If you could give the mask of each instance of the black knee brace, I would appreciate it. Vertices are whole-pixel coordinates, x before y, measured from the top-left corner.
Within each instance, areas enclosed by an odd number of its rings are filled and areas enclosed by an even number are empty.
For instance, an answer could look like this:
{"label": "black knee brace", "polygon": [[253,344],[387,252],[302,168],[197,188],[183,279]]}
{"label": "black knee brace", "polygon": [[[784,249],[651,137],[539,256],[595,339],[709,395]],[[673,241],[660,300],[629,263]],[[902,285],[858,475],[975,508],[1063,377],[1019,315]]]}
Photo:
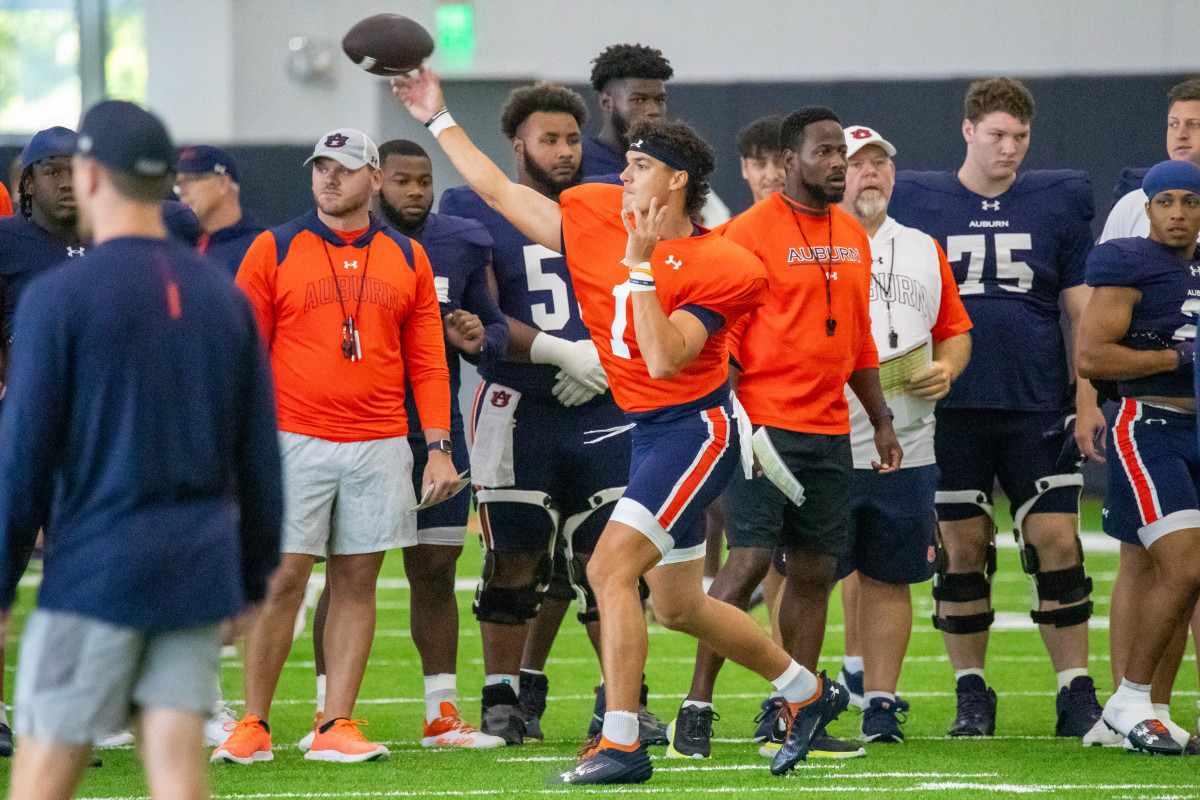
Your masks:
{"label": "black knee brace", "polygon": [[1035,609],[1031,611],[1031,618],[1037,624],[1051,624],[1058,628],[1075,626],[1087,622],[1093,612],[1093,603],[1088,599],[1093,587],[1092,579],[1088,578],[1082,563],[1066,569],[1037,573],[1033,576],[1039,601],[1048,600],[1070,605],[1046,611]]}
{"label": "black knee brace", "polygon": [[581,623],[598,622],[599,616],[596,596],[587,578],[586,565],[578,555],[573,555],[569,561],[571,569],[571,579],[579,609],[576,616]]}
{"label": "black knee brace", "polygon": [[948,558],[939,532],[935,540],[935,571],[932,592],[935,603],[935,612],[932,618],[934,628],[952,634],[967,634],[987,631],[994,621],[995,611],[989,607],[988,611],[970,615],[940,616],[940,602],[967,602],[987,600],[990,606],[991,580],[996,571],[996,550],[994,542],[989,543],[986,551],[984,572],[952,573],[948,571]]}
{"label": "black knee brace", "polygon": [[560,547],[555,547],[549,579],[545,592],[545,597],[565,601],[574,600],[576,595],[572,585],[573,580],[570,566],[564,550]]}
{"label": "black knee brace", "polygon": [[545,568],[540,568],[538,577],[532,582],[522,587],[510,588],[497,587],[493,585],[495,566],[495,554],[489,551],[485,554],[482,572],[472,609],[477,619],[482,622],[506,625],[522,625],[537,614],[541,604],[546,580],[538,580],[546,574]]}

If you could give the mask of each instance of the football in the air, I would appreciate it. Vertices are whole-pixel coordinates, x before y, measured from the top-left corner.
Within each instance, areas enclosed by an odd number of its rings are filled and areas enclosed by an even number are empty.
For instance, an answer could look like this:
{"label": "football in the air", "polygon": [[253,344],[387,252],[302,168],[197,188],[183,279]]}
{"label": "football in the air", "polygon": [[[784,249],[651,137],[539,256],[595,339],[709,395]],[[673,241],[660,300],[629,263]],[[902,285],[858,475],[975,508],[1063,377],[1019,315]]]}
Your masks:
{"label": "football in the air", "polygon": [[345,53],[353,62],[369,73],[384,76],[395,76],[418,68],[423,60],[433,54],[434,44],[432,37],[420,24],[409,18],[398,14],[382,13],[365,18],[354,25],[343,37],[342,46]]}

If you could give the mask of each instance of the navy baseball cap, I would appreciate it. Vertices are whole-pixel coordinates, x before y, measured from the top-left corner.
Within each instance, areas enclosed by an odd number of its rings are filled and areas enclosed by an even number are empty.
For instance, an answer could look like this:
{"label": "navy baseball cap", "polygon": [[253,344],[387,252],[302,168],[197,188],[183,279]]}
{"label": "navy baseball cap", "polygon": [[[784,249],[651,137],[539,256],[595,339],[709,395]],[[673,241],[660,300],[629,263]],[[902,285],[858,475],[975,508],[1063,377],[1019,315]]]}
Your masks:
{"label": "navy baseball cap", "polygon": [[1184,190],[1200,194],[1200,167],[1189,161],[1180,161],[1168,160],[1159,163],[1152,167],[1144,177],[1142,187],[1149,200],[1163,191],[1174,190]]}
{"label": "navy baseball cap", "polygon": [[238,182],[238,175],[235,163],[231,156],[221,148],[205,145],[197,145],[181,148],[176,169],[176,173],[189,174],[214,173],[218,175],[228,175],[234,182]]}
{"label": "navy baseball cap", "polygon": [[80,156],[92,158],[114,171],[146,177],[162,177],[172,172],[175,159],[175,150],[164,124],[154,115],[132,102],[109,100],[97,103],[84,114],[80,124],[76,152]]}
{"label": "navy baseball cap", "polygon": [[56,126],[40,131],[34,135],[24,148],[21,155],[22,171],[37,162],[50,157],[61,156],[69,157],[75,154],[77,136],[75,131],[60,126]]}

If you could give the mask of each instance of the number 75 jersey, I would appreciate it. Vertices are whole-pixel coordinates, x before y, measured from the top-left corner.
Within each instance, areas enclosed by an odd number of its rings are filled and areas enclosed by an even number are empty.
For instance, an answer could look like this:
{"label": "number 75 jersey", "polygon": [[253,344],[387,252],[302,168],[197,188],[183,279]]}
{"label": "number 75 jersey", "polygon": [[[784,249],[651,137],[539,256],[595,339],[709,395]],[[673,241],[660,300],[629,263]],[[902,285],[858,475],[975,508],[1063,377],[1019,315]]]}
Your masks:
{"label": "number 75 jersey", "polygon": [[1093,192],[1087,175],[1075,170],[1022,172],[1007,192],[990,199],[966,189],[954,173],[898,171],[888,213],[899,222],[931,235],[942,245],[954,274],[961,298],[973,324],[971,361],[938,406],[1026,411],[1064,411],[1070,404],[1067,358],[1060,322],[1060,293],[1084,282],[1085,262],[1093,240],[1090,223],[1094,215]]}

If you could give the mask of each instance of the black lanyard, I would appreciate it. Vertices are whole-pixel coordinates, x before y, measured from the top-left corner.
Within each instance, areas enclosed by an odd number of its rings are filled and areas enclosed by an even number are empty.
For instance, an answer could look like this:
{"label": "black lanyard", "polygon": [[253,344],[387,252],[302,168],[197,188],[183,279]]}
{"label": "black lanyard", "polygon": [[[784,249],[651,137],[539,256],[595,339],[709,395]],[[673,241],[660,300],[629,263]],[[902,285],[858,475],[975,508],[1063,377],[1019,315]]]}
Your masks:
{"label": "black lanyard", "polygon": [[[831,337],[835,334],[837,322],[833,315],[831,296],[831,277],[833,261],[832,232],[832,209],[827,209],[829,224],[828,236],[829,240],[828,257],[828,266],[824,270],[827,306],[826,334]],[[812,255],[813,260],[820,267],[820,262],[816,257],[815,249],[809,243],[794,207],[789,202],[788,206],[792,213],[794,220],[806,246]]]}
{"label": "black lanyard", "polygon": [[353,316],[347,314],[344,300],[341,292],[337,274],[333,265],[327,242],[322,240],[323,246],[331,272],[335,292],[343,315],[342,338],[341,346],[344,358],[352,360],[362,360],[361,345],[358,332],[356,328],[356,319],[359,314],[363,297],[365,293],[365,285],[369,263],[371,243],[368,243],[355,311]]}
{"label": "black lanyard", "polygon": [[886,304],[889,331],[888,336],[889,347],[894,350],[898,347],[898,335],[893,326],[891,309],[892,293],[894,285],[894,269],[895,239],[893,238],[890,243],[891,249],[888,276],[888,284],[886,289],[872,270],[871,276],[873,281],[879,289]]}

